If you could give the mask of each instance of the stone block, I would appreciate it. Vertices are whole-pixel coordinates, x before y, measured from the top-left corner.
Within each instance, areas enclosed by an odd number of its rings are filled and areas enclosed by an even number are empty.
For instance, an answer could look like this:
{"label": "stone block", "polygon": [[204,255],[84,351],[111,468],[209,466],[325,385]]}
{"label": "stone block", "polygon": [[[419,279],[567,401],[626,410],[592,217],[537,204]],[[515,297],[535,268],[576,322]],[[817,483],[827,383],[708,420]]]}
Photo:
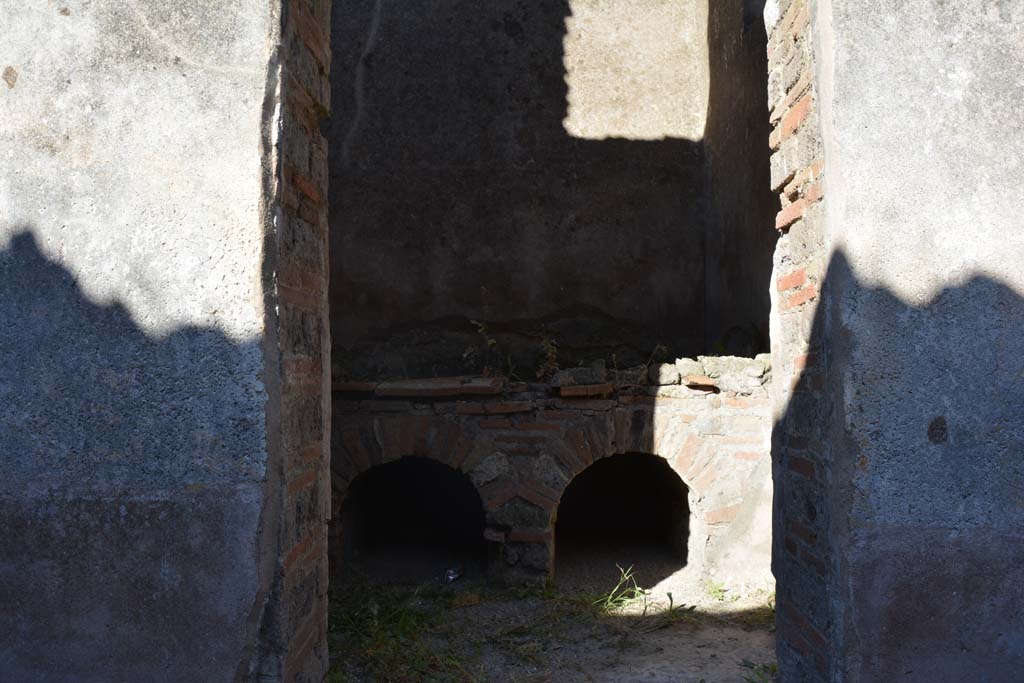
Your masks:
{"label": "stone block", "polygon": [[768,372],[770,364],[766,356],[762,355],[752,359],[729,356],[703,356],[699,359],[705,368],[707,376],[713,379],[717,387],[721,390],[745,395],[761,390],[768,378]]}
{"label": "stone block", "polygon": [[608,372],[608,379],[616,386],[636,386],[646,384],[648,375],[648,368],[645,366],[637,366],[632,368],[612,370]]}
{"label": "stone block", "polygon": [[665,363],[651,366],[648,371],[648,379],[650,384],[659,386],[666,385],[679,385],[682,377],[677,365]]}
{"label": "stone block", "polygon": [[551,381],[551,385],[557,387],[565,387],[585,385],[597,385],[604,384],[607,379],[607,373],[603,362],[599,362],[587,367],[578,367],[565,369],[557,371]]}
{"label": "stone block", "polygon": [[680,376],[693,375],[697,376],[705,374],[704,367],[698,360],[686,358],[680,358],[675,361],[675,366]]}
{"label": "stone block", "polygon": [[490,511],[487,516],[490,523],[511,528],[521,527],[532,528],[546,528],[550,522],[550,516],[547,511],[520,498],[514,497]]}
{"label": "stone block", "polygon": [[470,478],[475,486],[480,487],[503,476],[508,474],[511,470],[510,462],[505,454],[499,451],[492,454],[484,458],[470,473]]}
{"label": "stone block", "polygon": [[570,478],[564,473],[562,468],[554,457],[543,452],[539,457],[535,458],[533,464],[533,477],[550,490],[557,492],[562,491]]}

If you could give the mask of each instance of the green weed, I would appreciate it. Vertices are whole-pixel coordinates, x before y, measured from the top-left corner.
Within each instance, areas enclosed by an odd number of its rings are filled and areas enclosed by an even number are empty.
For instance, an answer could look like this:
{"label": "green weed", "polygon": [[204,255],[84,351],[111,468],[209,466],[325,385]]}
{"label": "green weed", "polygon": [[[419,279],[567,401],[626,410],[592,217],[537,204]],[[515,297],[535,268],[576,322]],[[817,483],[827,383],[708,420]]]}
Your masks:
{"label": "green weed", "polygon": [[778,667],[776,663],[769,663],[755,664],[749,660],[745,660],[740,663],[743,667],[750,669],[751,673],[744,675],[743,683],[773,683],[777,680],[778,674]]}
{"label": "green weed", "polygon": [[775,609],[773,603],[762,606],[746,610],[738,614],[733,620],[748,627],[773,628],[775,621]]}
{"label": "green weed", "polygon": [[602,614],[612,614],[639,600],[643,601],[642,615],[646,614],[648,607],[648,600],[649,592],[639,586],[634,575],[632,566],[626,569],[616,565],[620,573],[620,577],[616,585],[609,592],[597,597],[592,603]]}
{"label": "green weed", "polygon": [[540,362],[536,374],[537,379],[543,381],[549,381],[559,370],[557,341],[551,337],[545,337],[540,344]]}
{"label": "green weed", "polygon": [[[454,651],[429,640],[438,634],[451,599],[438,588],[420,588],[412,591],[400,588],[353,584],[336,591],[332,597],[329,615],[329,627],[333,642],[345,656],[374,680],[411,682],[426,681],[441,683],[474,683],[482,679],[470,671]],[[332,671],[330,680],[342,683],[348,679],[342,671]]]}
{"label": "green weed", "polygon": [[727,596],[728,590],[723,584],[716,582],[710,582],[707,586],[707,592],[709,597],[716,601],[722,602],[726,600]]}

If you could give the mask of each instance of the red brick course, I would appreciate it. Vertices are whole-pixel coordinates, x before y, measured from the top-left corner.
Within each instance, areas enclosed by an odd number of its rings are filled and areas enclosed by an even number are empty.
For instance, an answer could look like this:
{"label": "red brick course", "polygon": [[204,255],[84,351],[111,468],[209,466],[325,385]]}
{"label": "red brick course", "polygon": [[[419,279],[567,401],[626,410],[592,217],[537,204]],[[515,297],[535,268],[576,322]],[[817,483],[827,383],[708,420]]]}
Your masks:
{"label": "red brick course", "polygon": [[799,268],[783,276],[777,278],[776,283],[777,290],[781,292],[804,285],[807,281],[807,274],[805,268]]}
{"label": "red brick course", "polygon": [[[473,400],[452,402],[429,396],[420,397],[421,404],[380,396],[388,386],[383,382],[363,400],[347,401],[345,411],[336,416],[342,426],[334,442],[333,462],[341,488],[379,461],[409,455],[439,460],[472,475],[497,455],[519,464],[495,477],[493,473],[482,476],[478,489],[487,517],[487,538],[493,543],[538,544],[545,555],[553,551],[553,521],[546,527],[506,525],[500,521],[526,508],[545,519],[554,520],[559,499],[570,480],[599,458],[632,452],[653,452],[664,457],[694,492],[694,513],[708,528],[706,535],[712,545],[726,532],[743,507],[743,500],[763,484],[750,476],[759,463],[767,460],[772,406],[764,385],[749,395],[711,392],[718,380],[701,376],[695,386],[675,385],[663,397],[664,387],[634,388],[618,393],[612,385],[598,385],[608,399],[558,398],[558,408],[550,408],[554,388],[538,389],[536,385],[508,387],[502,395],[474,396]],[[339,390],[351,390],[351,382],[338,382]],[[344,490],[334,492],[339,501],[344,498]],[[712,505],[703,501],[730,501]],[[359,387],[369,389],[373,382]]]}
{"label": "red brick course", "polygon": [[817,298],[818,291],[816,285],[812,284],[808,285],[793,293],[785,297],[782,301],[780,308],[784,311],[800,306]]}
{"label": "red brick course", "polygon": [[829,633],[813,626],[806,613],[796,607],[814,605],[825,615],[827,607],[822,597],[828,593],[830,545],[827,506],[820,504],[829,474],[828,441],[819,421],[791,417],[795,411],[813,410],[824,397],[827,367],[817,348],[807,348],[822,292],[818,277],[825,269],[823,212],[818,205],[825,199],[825,162],[819,122],[819,101],[815,72],[811,0],[779,0],[783,14],[769,31],[769,83],[773,187],[779,192],[781,209],[774,225],[781,235],[776,247],[772,345],[773,365],[776,369],[777,411],[783,415],[774,435],[772,449],[777,467],[775,481],[776,518],[782,520],[783,529],[775,529],[774,571],[779,582],[777,588],[780,675],[784,681],[826,680],[830,660]]}

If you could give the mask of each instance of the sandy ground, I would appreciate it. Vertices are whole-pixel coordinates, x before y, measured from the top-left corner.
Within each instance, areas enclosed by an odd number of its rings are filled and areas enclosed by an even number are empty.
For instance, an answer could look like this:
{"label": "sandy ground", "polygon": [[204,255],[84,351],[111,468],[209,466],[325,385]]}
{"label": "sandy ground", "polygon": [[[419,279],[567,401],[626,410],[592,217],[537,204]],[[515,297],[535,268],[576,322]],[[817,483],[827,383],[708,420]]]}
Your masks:
{"label": "sandy ground", "polygon": [[476,655],[474,671],[482,673],[479,680],[564,683],[588,682],[615,683],[721,683],[742,681],[753,673],[750,665],[774,662],[774,636],[767,627],[751,627],[702,614],[680,621],[658,620],[664,612],[653,611],[643,618],[638,615],[595,617],[587,613],[568,610],[557,600],[528,599],[485,603],[453,611],[450,627],[453,634],[477,634],[466,642],[468,654]]}
{"label": "sandy ground", "polygon": [[[593,602],[609,592],[619,579],[619,570],[605,558],[565,555],[553,587],[530,589],[498,587],[471,573],[448,585],[438,576],[425,581],[397,583],[394,578],[337,582],[332,607],[332,671],[329,682],[464,682],[577,683],[770,683],[774,657],[774,635],[767,595],[737,598],[699,586],[679,571],[679,562],[668,556],[619,554],[623,560],[635,559],[639,587],[651,589],[649,593],[611,610],[603,610]],[[673,572],[685,578],[673,582]],[[667,593],[673,591],[672,610]]]}

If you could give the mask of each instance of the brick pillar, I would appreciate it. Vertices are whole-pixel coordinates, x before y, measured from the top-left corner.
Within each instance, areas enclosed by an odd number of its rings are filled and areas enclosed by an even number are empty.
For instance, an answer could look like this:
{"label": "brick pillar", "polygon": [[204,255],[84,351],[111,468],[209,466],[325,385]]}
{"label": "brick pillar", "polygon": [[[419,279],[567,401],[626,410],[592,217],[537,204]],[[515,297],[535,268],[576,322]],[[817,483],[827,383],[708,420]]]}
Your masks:
{"label": "brick pillar", "polygon": [[773,532],[773,569],[777,582],[778,657],[783,681],[823,681],[829,676],[832,637],[828,595],[832,555],[829,537],[830,518],[826,486],[830,475],[823,405],[826,359],[819,340],[812,338],[828,256],[824,231],[822,175],[824,167],[811,23],[814,0],[780,0],[768,4],[765,15],[768,33],[771,175],[772,189],[780,195],[781,207],[774,226],[780,233],[773,260],[771,331],[774,392],[777,419],[772,441],[775,494]]}
{"label": "brick pillar", "polygon": [[329,71],[330,65],[329,32],[331,3],[327,0],[288,0],[283,6],[279,111],[277,228],[267,257],[274,265],[277,302],[277,339],[280,367],[280,446],[283,457],[280,590],[284,681],[322,681],[328,667],[327,631],[327,522],[330,514],[329,447],[330,402],[329,379],[328,269],[326,141],[318,128],[330,108]]}

